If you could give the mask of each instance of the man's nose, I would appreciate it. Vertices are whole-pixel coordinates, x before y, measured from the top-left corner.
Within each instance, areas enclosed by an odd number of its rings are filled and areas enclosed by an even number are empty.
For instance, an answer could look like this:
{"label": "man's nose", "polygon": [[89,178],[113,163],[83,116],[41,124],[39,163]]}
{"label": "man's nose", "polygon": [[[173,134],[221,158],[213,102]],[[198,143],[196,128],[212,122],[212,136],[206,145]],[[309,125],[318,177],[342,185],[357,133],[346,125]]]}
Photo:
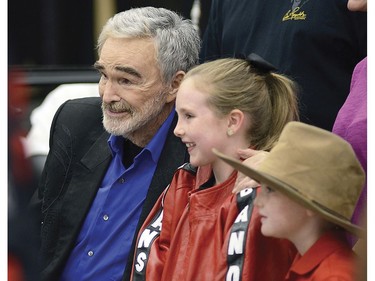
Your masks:
{"label": "man's nose", "polygon": [[118,90],[115,84],[109,80],[107,80],[106,83],[102,83],[104,84],[100,86],[100,92],[103,102],[108,103],[114,102],[115,101],[119,101],[121,98],[118,92]]}

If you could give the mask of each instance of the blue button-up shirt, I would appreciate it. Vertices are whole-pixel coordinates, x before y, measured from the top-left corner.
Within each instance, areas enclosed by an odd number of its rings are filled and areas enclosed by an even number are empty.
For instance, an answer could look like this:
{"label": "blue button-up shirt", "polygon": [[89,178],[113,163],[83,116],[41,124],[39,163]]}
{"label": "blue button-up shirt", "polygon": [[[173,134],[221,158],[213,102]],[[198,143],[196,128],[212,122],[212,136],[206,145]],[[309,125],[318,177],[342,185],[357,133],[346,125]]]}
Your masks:
{"label": "blue button-up shirt", "polygon": [[108,142],[113,155],[112,160],[78,236],[75,246],[68,260],[60,280],[88,280],[92,281],[121,280],[126,264],[138,221],[152,178],[174,116],[174,109],[151,141],[135,158],[133,164],[126,169],[122,161],[124,145],[124,138],[111,135]]}

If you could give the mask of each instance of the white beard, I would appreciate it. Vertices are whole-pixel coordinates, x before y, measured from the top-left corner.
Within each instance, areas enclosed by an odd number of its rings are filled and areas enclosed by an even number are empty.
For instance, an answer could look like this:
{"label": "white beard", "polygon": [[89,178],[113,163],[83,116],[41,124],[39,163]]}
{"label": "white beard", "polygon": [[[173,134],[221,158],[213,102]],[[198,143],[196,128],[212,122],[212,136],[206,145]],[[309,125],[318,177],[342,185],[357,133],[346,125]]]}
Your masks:
{"label": "white beard", "polygon": [[[102,103],[103,115],[103,124],[105,129],[111,134],[118,136],[127,136],[140,129],[157,118],[157,117],[162,111],[165,105],[165,97],[164,93],[160,93],[153,98],[148,100],[143,104],[141,108],[135,108],[131,106],[123,100],[119,102],[114,103],[110,105]],[[121,112],[127,112],[127,115],[118,118],[110,116],[106,114],[106,108],[111,108],[117,110]]]}

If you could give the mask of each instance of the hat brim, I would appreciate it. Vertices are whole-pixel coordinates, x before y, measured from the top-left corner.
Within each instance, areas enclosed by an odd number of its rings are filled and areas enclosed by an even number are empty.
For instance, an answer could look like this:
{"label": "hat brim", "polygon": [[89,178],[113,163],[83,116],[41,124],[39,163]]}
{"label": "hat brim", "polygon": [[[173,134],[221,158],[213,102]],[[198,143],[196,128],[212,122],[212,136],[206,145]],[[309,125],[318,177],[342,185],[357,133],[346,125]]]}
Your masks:
{"label": "hat brim", "polygon": [[350,221],[326,208],[317,202],[306,197],[297,190],[291,186],[284,182],[279,180],[271,175],[258,171],[250,167],[245,165],[241,162],[237,160],[222,153],[215,149],[212,151],[221,159],[233,167],[240,172],[258,182],[266,185],[274,189],[279,191],[287,196],[293,200],[299,203],[305,207],[310,209],[318,213],[322,216],[329,221],[338,225],[344,228],[359,237],[365,237],[365,230],[357,225],[351,223]]}

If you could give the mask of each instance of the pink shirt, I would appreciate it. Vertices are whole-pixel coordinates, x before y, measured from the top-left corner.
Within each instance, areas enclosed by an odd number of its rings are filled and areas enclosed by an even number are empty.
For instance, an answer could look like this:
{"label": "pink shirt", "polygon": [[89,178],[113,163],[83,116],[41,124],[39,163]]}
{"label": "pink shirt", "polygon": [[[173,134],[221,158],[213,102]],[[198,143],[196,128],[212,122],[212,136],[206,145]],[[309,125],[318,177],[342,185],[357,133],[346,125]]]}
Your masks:
{"label": "pink shirt", "polygon": [[[338,113],[332,132],[340,136],[351,144],[365,172],[367,171],[367,57],[358,63],[354,70],[352,77],[350,92],[344,104]],[[365,183],[351,222],[358,224],[360,223],[361,215],[365,206],[367,197],[367,184]]]}

